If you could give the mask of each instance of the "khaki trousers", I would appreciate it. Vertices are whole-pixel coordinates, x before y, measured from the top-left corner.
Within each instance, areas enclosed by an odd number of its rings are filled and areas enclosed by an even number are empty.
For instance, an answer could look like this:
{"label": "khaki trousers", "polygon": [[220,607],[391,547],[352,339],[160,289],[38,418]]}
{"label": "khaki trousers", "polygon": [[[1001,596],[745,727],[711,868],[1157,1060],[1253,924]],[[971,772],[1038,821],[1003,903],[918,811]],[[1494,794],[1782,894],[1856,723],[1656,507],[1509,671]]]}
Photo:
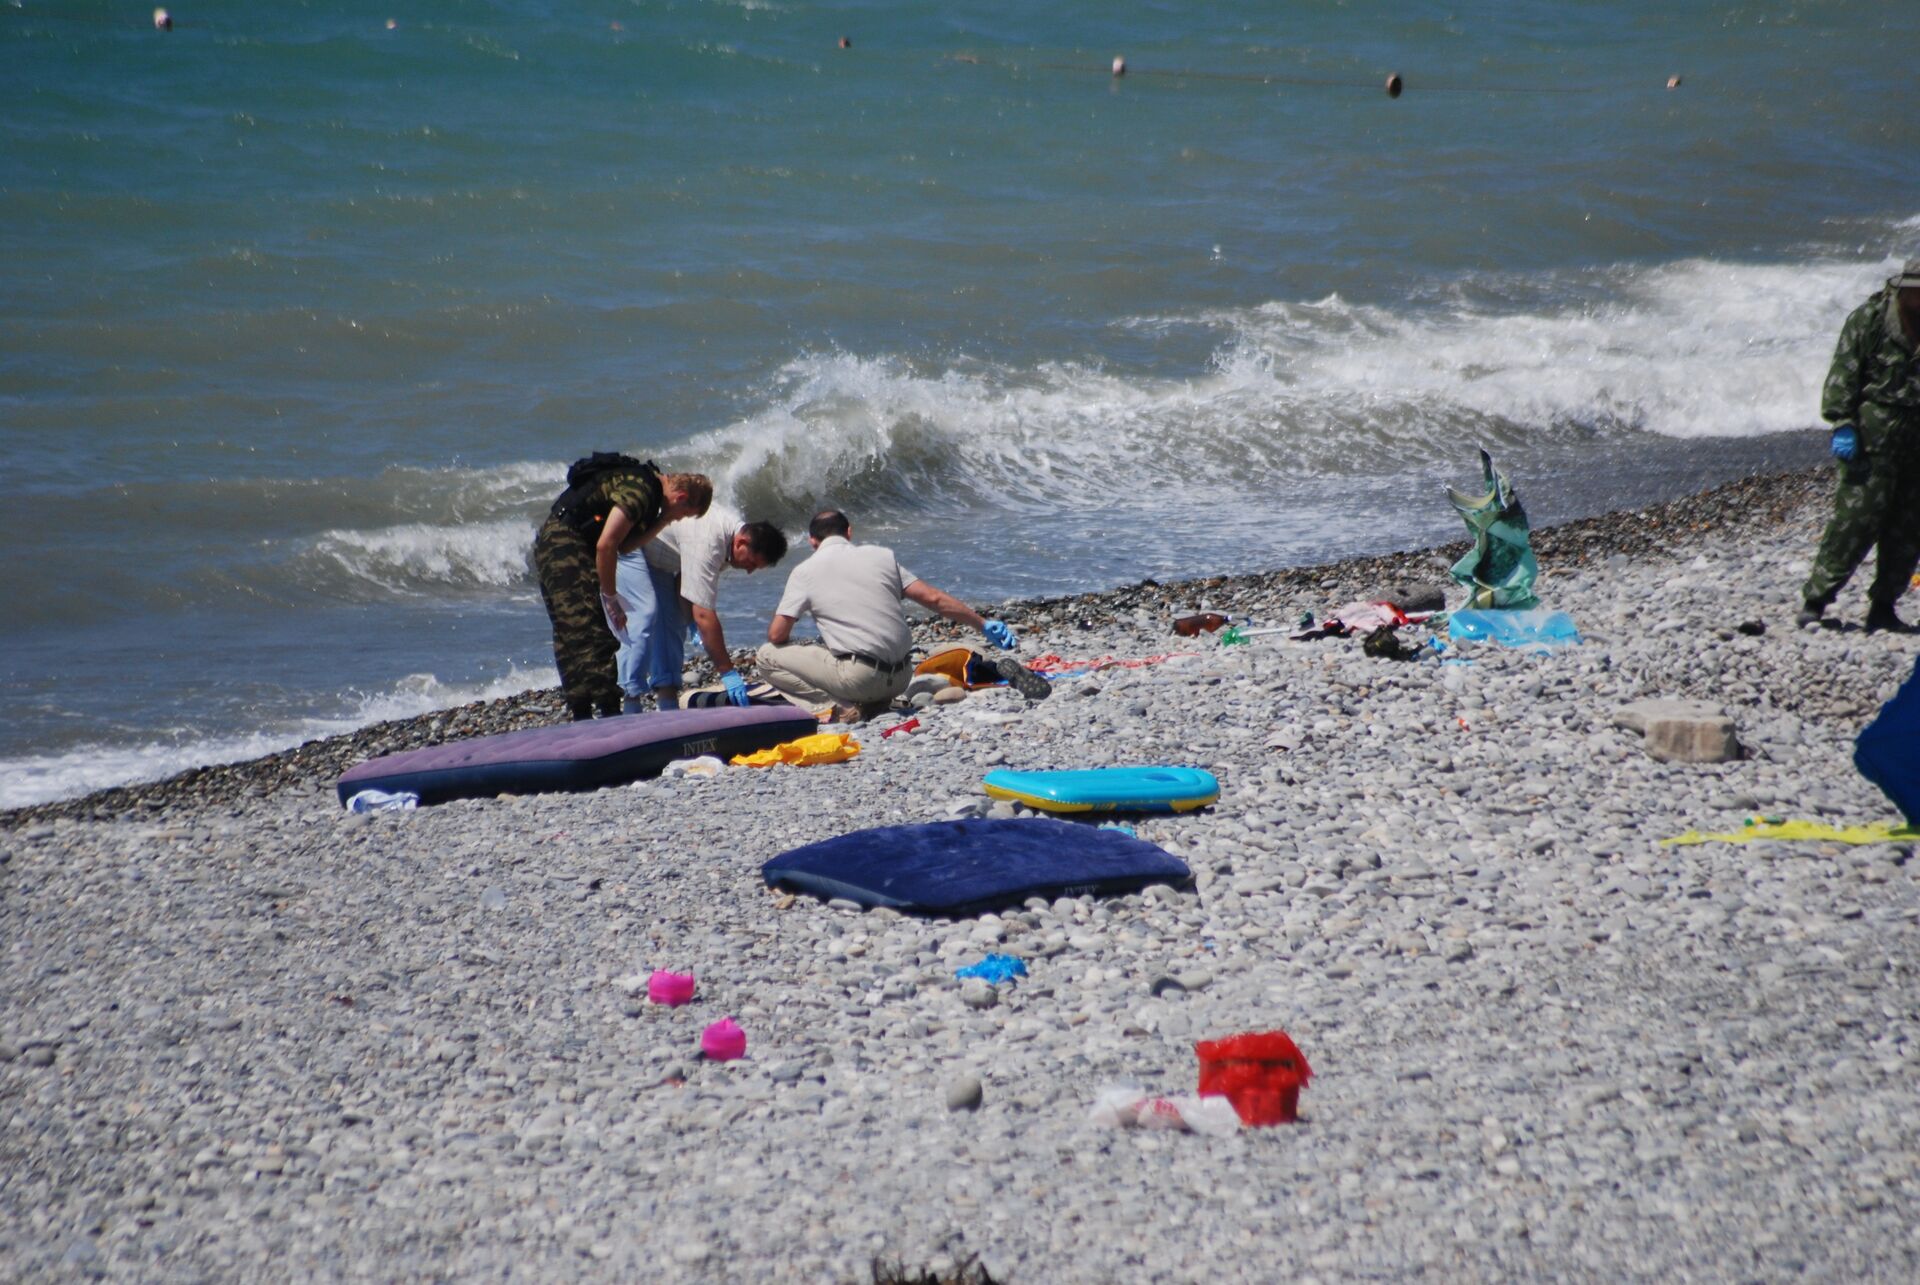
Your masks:
{"label": "khaki trousers", "polygon": [[837,658],[824,646],[817,643],[791,644],[763,644],[756,657],[756,674],[775,688],[818,713],[830,706],[854,707],[870,715],[905,691],[913,672],[910,663],[891,671],[880,669],[864,661]]}

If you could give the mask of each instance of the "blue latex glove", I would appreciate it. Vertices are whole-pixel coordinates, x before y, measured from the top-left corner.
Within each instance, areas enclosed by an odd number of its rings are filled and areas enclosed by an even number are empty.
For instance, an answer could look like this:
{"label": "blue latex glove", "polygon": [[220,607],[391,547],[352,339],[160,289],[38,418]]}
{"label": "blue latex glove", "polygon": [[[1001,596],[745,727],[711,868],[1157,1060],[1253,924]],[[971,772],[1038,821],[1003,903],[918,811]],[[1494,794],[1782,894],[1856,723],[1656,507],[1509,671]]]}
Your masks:
{"label": "blue latex glove", "polygon": [[750,703],[746,682],[741,674],[736,670],[729,670],[720,676],[729,700],[734,706],[745,707]]}
{"label": "blue latex glove", "polygon": [[1013,649],[1017,645],[1014,633],[1004,622],[997,620],[987,620],[983,626],[983,633],[986,638],[1002,649]]}
{"label": "blue latex glove", "polygon": [[1830,445],[1831,454],[1837,459],[1844,462],[1852,461],[1858,453],[1858,441],[1856,429],[1850,423],[1836,426],[1832,433]]}

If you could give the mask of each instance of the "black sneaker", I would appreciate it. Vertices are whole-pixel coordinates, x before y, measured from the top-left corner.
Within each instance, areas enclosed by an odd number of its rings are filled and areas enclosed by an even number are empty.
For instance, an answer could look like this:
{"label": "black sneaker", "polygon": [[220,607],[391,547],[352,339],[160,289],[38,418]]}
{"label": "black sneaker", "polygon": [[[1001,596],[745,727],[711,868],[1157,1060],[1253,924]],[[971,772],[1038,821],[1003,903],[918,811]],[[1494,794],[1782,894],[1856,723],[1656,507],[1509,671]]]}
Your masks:
{"label": "black sneaker", "polygon": [[1871,633],[1882,631],[1906,635],[1920,633],[1920,627],[1902,621],[1896,614],[1891,605],[1875,605],[1870,607],[1864,623],[1866,632]]}
{"label": "black sneaker", "polygon": [[994,661],[995,669],[1007,682],[1029,701],[1037,701],[1047,698],[1052,692],[1051,683],[1045,678],[1024,666],[1011,657],[1001,657]]}
{"label": "black sneaker", "polygon": [[1809,604],[1805,604],[1795,619],[1796,627],[1805,627],[1810,625],[1823,623],[1824,608]]}

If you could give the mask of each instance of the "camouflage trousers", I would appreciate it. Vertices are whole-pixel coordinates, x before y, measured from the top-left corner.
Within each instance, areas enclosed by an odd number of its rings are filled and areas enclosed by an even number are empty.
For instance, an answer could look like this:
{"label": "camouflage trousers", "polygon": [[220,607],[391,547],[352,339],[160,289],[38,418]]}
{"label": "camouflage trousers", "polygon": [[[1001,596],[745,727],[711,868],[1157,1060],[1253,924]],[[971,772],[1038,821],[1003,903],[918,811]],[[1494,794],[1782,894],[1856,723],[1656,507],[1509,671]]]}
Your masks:
{"label": "camouflage trousers", "polygon": [[622,694],[616,679],[615,655],[619,645],[607,625],[600,600],[594,548],[582,535],[550,517],[537,534],[532,556],[553,631],[553,651],[566,703],[576,719],[621,712]]}
{"label": "camouflage trousers", "polygon": [[1920,427],[1900,427],[1866,436],[1864,458],[1839,464],[1834,513],[1824,533],[1802,596],[1807,606],[1824,610],[1833,600],[1871,548],[1877,545],[1876,573],[1867,595],[1871,605],[1891,607],[1908,587],[1920,558]]}

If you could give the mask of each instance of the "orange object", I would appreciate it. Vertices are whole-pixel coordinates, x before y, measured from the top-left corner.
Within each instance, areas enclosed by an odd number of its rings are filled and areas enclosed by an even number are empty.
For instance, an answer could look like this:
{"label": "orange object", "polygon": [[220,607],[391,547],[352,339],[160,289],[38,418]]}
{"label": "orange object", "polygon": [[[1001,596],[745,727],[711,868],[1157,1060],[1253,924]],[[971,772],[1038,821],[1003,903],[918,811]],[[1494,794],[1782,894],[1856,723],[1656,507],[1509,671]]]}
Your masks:
{"label": "orange object", "polygon": [[964,647],[954,647],[931,655],[914,666],[915,675],[936,675],[946,677],[954,686],[969,690],[976,690],[984,687],[1000,685],[1004,680],[996,673],[991,682],[973,682],[968,679],[969,663],[976,659],[976,655],[971,649]]}
{"label": "orange object", "polygon": [[1313,1074],[1307,1060],[1287,1034],[1279,1031],[1239,1034],[1221,1040],[1198,1042],[1194,1047],[1199,1060],[1198,1093],[1202,1096],[1226,1096],[1244,1125],[1262,1126],[1293,1122],[1296,1118],[1299,1093]]}

